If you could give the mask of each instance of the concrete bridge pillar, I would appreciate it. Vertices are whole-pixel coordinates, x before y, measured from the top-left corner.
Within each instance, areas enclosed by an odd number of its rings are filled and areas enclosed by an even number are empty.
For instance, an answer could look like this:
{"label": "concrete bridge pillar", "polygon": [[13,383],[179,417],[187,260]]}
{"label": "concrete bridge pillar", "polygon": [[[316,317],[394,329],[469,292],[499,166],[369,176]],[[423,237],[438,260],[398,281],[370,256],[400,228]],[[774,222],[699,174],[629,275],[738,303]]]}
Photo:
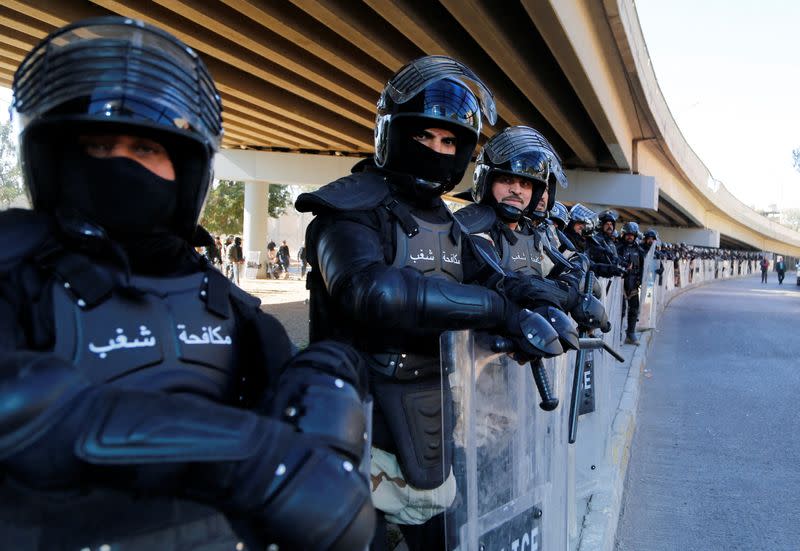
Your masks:
{"label": "concrete bridge pillar", "polygon": [[[257,261],[262,264],[255,277],[262,279],[266,277],[267,238],[268,228],[269,182],[259,181],[246,181],[244,195],[243,240],[243,250],[246,257],[249,251],[260,251],[260,257]],[[247,258],[247,262],[257,260],[254,258]]]}

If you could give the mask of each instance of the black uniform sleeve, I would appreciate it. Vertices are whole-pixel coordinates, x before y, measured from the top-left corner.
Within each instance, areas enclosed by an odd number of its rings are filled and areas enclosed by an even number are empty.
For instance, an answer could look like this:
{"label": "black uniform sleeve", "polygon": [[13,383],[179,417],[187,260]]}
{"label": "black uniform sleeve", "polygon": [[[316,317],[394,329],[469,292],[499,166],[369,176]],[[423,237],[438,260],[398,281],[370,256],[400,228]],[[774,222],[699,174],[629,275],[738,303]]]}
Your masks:
{"label": "black uniform sleeve", "polygon": [[0,355],[9,353],[17,348],[24,340],[24,334],[21,327],[17,322],[17,310],[13,296],[5,281],[0,281]]}
{"label": "black uniform sleeve", "polygon": [[366,225],[350,220],[338,220],[328,219],[320,233],[315,251],[324,285],[339,307],[356,322],[378,328],[391,329],[404,329],[408,328],[440,330],[470,328],[491,328],[501,326],[505,318],[505,300],[497,293],[484,287],[458,283],[436,278],[427,278],[412,268],[396,268],[387,265],[379,233]]}

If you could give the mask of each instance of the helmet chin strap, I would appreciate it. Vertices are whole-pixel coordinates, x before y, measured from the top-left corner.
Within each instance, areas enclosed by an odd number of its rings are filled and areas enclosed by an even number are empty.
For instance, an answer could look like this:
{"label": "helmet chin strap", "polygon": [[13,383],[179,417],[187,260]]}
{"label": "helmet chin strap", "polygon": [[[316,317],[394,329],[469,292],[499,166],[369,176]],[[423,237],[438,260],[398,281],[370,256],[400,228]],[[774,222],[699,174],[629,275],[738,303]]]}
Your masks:
{"label": "helmet chin strap", "polygon": [[512,223],[517,222],[523,217],[523,210],[511,205],[502,202],[498,203],[496,202],[495,210],[497,214],[504,223]]}

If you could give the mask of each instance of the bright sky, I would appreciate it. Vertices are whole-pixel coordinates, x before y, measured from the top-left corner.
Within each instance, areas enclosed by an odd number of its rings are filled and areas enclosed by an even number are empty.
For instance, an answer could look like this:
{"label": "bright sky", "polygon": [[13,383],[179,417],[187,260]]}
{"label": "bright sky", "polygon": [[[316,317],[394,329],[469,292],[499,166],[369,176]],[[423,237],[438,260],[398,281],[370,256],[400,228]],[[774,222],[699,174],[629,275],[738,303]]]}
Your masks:
{"label": "bright sky", "polygon": [[800,2],[791,0],[634,0],[652,63],[663,94],[686,140],[706,165],[713,176],[746,204],[761,208],[773,203],[782,208],[800,208],[800,174],[792,166],[792,150],[800,146]]}

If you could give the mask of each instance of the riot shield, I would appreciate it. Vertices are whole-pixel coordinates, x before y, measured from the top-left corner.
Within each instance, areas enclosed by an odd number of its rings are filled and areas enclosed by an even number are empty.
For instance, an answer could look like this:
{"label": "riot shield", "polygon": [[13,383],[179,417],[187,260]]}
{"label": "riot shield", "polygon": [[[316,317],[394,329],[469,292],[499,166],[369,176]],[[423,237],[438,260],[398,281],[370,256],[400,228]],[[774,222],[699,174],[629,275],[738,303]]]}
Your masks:
{"label": "riot shield", "polygon": [[495,551],[515,549],[568,549],[568,453],[566,438],[567,369],[554,370],[555,362],[550,359],[544,363],[555,394],[562,398],[562,404],[554,411],[546,412],[539,408],[539,399],[529,363],[522,366],[506,355],[492,352],[490,338],[480,333],[461,331],[444,333],[441,340],[443,387],[452,390],[454,415],[453,446],[453,472],[456,479],[457,493],[454,502],[445,514],[445,538],[447,551]]}
{"label": "riot shield", "polygon": [[642,284],[640,288],[640,310],[636,330],[641,331],[649,330],[655,328],[655,320],[656,308],[655,299],[656,274],[655,272],[658,267],[658,261],[655,257],[655,247],[651,245],[645,257],[642,269]]}

